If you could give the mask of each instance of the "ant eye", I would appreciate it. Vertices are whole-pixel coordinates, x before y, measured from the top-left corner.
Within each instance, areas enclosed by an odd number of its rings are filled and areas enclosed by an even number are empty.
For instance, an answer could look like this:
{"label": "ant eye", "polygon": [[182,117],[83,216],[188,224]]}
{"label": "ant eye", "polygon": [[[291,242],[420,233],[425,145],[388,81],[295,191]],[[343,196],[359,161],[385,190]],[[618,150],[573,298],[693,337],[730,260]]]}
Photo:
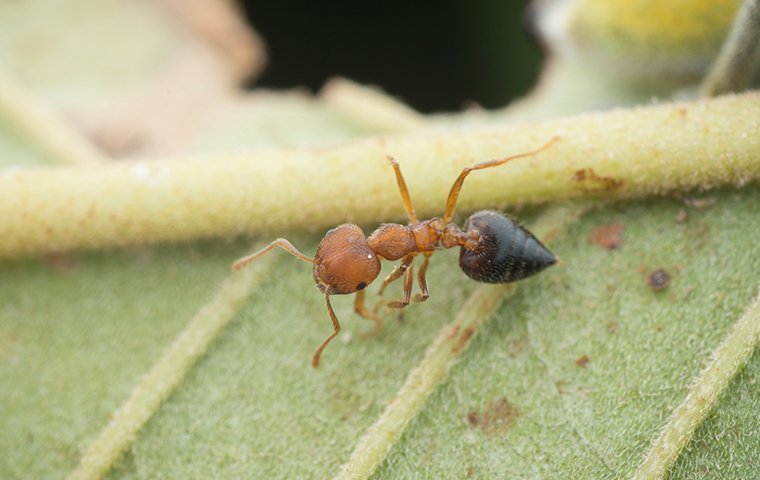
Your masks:
{"label": "ant eye", "polygon": [[507,217],[495,211],[481,211],[470,216],[465,225],[466,232],[476,231],[480,236],[480,241],[477,247],[470,250],[462,247],[460,251],[460,268],[471,278],[477,281],[488,283],[505,283],[520,280],[535,274],[556,263],[556,257],[527,230],[515,223]]}
{"label": "ant eye", "polygon": [[345,224],[327,232],[316,252],[313,275],[318,287],[323,291],[329,289],[331,294],[350,294],[363,289],[376,278],[380,271],[380,260],[369,247],[362,231],[357,225]]}

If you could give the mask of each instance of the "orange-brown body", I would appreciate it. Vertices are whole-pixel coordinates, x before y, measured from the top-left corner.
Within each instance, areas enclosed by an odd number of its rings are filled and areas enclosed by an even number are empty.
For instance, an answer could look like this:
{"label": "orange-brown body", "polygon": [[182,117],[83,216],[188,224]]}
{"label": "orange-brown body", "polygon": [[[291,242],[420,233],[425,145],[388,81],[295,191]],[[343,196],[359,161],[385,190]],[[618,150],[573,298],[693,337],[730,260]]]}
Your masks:
{"label": "orange-brown body", "polygon": [[473,247],[477,244],[479,237],[476,232],[464,232],[454,223],[446,223],[437,217],[429,220],[412,223],[408,225],[392,224],[383,224],[367,238],[368,247],[386,260],[394,261],[412,253],[419,253],[432,252],[440,248],[451,248],[456,246]]}

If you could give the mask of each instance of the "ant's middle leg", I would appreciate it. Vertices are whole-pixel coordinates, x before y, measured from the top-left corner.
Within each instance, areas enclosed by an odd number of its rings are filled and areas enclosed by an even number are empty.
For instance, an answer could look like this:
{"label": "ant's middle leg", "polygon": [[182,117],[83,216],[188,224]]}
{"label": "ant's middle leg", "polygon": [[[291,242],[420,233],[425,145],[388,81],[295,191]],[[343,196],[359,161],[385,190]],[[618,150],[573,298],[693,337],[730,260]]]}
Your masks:
{"label": "ant's middle leg", "polygon": [[420,289],[420,293],[414,296],[413,301],[418,302],[423,302],[429,298],[429,293],[426,280],[426,271],[428,267],[429,263],[429,258],[432,254],[432,252],[425,252],[423,262],[418,273],[418,282]]}
{"label": "ant's middle leg", "polygon": [[411,298],[411,294],[413,283],[414,276],[413,269],[413,265],[410,265],[406,271],[404,280],[403,299],[400,301],[391,301],[387,304],[389,308],[393,308],[402,309],[409,305]]}
{"label": "ant's middle leg", "polygon": [[386,303],[382,298],[384,291],[388,285],[401,277],[414,262],[414,255],[410,254],[403,257],[401,264],[397,265],[391,273],[384,279],[378,292],[378,300],[373,309],[375,313],[379,310],[380,306]]}
{"label": "ant's middle leg", "polygon": [[386,287],[391,283],[401,277],[405,273],[409,266],[413,263],[414,259],[414,255],[407,255],[402,259],[402,263],[396,266],[392,272],[384,279],[382,284],[378,292],[378,296],[382,296]]}

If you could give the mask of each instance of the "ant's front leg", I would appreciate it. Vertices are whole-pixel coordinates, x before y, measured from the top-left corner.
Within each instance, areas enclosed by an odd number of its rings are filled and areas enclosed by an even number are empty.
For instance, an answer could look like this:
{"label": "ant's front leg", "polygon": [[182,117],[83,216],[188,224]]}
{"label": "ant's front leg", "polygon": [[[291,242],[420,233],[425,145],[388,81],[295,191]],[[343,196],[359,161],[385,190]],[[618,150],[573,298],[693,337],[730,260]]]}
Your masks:
{"label": "ant's front leg", "polygon": [[341,329],[341,326],[332,308],[329,298],[331,294],[326,293],[325,297],[326,301],[326,305],[333,325],[333,331],[322,343],[315,352],[312,359],[312,368],[318,368],[321,360],[322,353],[325,348],[339,333]]}

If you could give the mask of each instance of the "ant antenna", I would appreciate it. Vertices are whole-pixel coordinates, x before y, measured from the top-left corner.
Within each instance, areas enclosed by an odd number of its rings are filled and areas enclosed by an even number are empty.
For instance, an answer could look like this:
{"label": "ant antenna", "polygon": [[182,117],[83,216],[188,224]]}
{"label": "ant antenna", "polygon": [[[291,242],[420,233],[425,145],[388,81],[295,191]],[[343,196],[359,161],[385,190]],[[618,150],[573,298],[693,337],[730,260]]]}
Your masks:
{"label": "ant antenna", "polygon": [[446,208],[444,216],[444,223],[449,223],[454,213],[455,208],[463,182],[471,171],[484,169],[499,166],[516,159],[535,155],[545,150],[554,143],[559,140],[560,136],[554,136],[546,143],[540,147],[530,151],[517,154],[498,159],[481,162],[469,167],[465,167],[457,179],[452,186],[446,204]]}

